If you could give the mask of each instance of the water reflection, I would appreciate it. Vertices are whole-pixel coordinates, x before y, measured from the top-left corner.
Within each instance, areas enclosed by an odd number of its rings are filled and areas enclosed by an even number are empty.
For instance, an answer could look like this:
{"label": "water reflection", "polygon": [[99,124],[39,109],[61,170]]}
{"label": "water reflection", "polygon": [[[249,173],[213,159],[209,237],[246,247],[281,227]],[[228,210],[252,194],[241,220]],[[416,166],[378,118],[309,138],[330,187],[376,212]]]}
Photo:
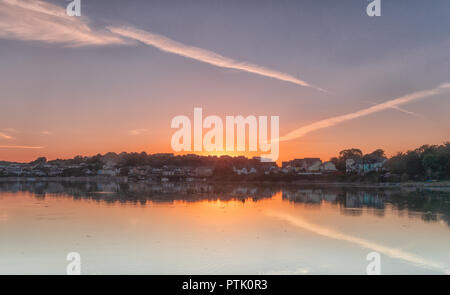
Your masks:
{"label": "water reflection", "polygon": [[420,217],[424,222],[438,222],[443,221],[450,227],[450,193],[446,188],[440,189],[427,190],[416,188],[361,188],[326,186],[304,187],[272,184],[208,183],[204,182],[196,183],[164,183],[160,184],[101,182],[6,182],[0,183],[0,192],[30,192],[37,198],[44,199],[47,195],[65,197],[69,196],[75,199],[86,199],[109,203],[124,203],[144,205],[148,202],[157,203],[171,203],[175,201],[195,202],[208,200],[213,201],[217,200],[224,201],[238,200],[244,202],[249,199],[255,202],[260,200],[273,198],[277,193],[281,192],[283,201],[317,207],[327,204],[335,206],[343,215],[360,216],[365,212],[376,216],[383,217],[387,210],[396,210],[400,216],[407,213],[409,217],[414,218]]}
{"label": "water reflection", "polygon": [[429,274],[449,272],[450,258],[448,254],[449,234],[449,192],[394,188],[387,189],[326,186],[294,186],[258,183],[216,183],[198,182],[149,184],[141,183],[91,182],[0,182],[0,274],[61,274],[66,270],[66,253],[73,251],[82,253],[84,274],[253,274],[263,273],[322,274],[365,274],[367,252],[378,251],[382,256],[384,274]]}

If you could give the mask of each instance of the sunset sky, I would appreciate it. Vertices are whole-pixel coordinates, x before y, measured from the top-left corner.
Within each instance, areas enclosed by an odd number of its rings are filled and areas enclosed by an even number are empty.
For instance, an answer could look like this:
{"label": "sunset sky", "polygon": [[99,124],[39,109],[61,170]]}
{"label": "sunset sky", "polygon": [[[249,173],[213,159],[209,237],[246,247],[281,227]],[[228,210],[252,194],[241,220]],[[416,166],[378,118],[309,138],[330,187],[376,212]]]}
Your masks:
{"label": "sunset sky", "polygon": [[379,18],[366,16],[366,0],[330,1],[121,1],[81,0],[81,17],[66,16],[65,7],[69,2],[64,0],[38,1],[0,0],[0,160],[29,161],[41,156],[51,159],[110,152],[172,152],[170,141],[175,130],[170,128],[171,119],[179,114],[193,118],[194,107],[202,107],[204,116],[251,115],[280,117],[280,161],[298,157],[319,157],[326,161],[343,149],[357,147],[368,153],[381,147],[389,155],[425,144],[440,144],[450,139],[450,2],[446,0],[421,1],[409,0],[382,1],[382,14]]}

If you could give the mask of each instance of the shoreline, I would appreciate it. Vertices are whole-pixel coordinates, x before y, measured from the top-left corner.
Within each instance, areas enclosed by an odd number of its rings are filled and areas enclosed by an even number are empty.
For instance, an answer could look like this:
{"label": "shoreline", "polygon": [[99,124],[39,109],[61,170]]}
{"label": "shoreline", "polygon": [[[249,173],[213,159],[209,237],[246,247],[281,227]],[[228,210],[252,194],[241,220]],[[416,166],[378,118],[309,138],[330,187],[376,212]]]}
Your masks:
{"label": "shoreline", "polygon": [[[450,188],[450,180],[430,182],[419,181],[415,182],[397,182],[393,183],[383,182],[354,182],[306,181],[302,180],[292,181],[250,181],[246,180],[240,181],[234,181],[226,180],[222,181],[218,180],[199,179],[191,182],[185,181],[176,181],[178,182],[191,183],[200,182],[205,183],[205,182],[213,184],[218,183],[240,184],[244,183],[253,184],[268,184],[285,185],[308,186],[348,187],[361,187],[367,188],[371,187],[376,188],[418,188],[422,187],[427,188]],[[166,183],[168,182],[161,182],[141,181],[131,180],[125,176],[83,176],[79,177],[0,177],[0,183],[5,182],[111,182],[111,181],[119,183],[137,183],[141,182],[151,184]]]}

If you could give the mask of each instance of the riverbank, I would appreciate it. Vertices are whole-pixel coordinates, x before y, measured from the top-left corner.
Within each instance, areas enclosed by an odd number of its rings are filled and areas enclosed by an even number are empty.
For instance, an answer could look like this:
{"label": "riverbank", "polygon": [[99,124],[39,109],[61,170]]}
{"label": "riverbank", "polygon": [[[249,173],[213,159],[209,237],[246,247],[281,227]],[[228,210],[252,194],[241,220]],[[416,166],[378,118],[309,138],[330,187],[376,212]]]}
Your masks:
{"label": "riverbank", "polygon": [[0,177],[0,182],[107,182],[128,183],[128,177],[124,176],[82,176],[80,177]]}
{"label": "riverbank", "polygon": [[[209,183],[240,183],[285,184],[304,186],[327,186],[332,187],[334,186],[339,187],[384,188],[406,187],[417,188],[423,187],[430,188],[437,187],[441,188],[444,187],[450,189],[450,180],[443,181],[397,182],[393,183],[387,182],[338,182],[311,180],[283,181],[271,181],[267,180],[263,181],[253,181],[249,180],[239,181],[235,181],[205,180]],[[144,181],[137,181],[124,176],[117,176],[113,177],[107,176],[86,176],[82,177],[0,177],[0,182],[112,182],[121,183],[146,182]],[[198,181],[206,182],[203,180],[199,179]],[[152,184],[156,182],[148,182]]]}

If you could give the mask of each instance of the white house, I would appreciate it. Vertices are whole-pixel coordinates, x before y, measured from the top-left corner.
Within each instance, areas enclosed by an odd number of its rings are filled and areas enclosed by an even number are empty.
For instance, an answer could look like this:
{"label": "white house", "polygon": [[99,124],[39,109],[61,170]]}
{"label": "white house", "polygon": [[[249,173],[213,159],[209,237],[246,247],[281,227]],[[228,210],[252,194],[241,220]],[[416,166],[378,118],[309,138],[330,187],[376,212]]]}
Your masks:
{"label": "white house", "polygon": [[319,159],[320,160],[310,161],[312,162],[307,164],[309,164],[307,168],[307,171],[313,172],[320,171],[322,164],[321,160]]}
{"label": "white house", "polygon": [[336,167],[333,162],[327,161],[329,162],[324,162],[320,167],[320,171],[325,172],[333,172],[337,171]]}

